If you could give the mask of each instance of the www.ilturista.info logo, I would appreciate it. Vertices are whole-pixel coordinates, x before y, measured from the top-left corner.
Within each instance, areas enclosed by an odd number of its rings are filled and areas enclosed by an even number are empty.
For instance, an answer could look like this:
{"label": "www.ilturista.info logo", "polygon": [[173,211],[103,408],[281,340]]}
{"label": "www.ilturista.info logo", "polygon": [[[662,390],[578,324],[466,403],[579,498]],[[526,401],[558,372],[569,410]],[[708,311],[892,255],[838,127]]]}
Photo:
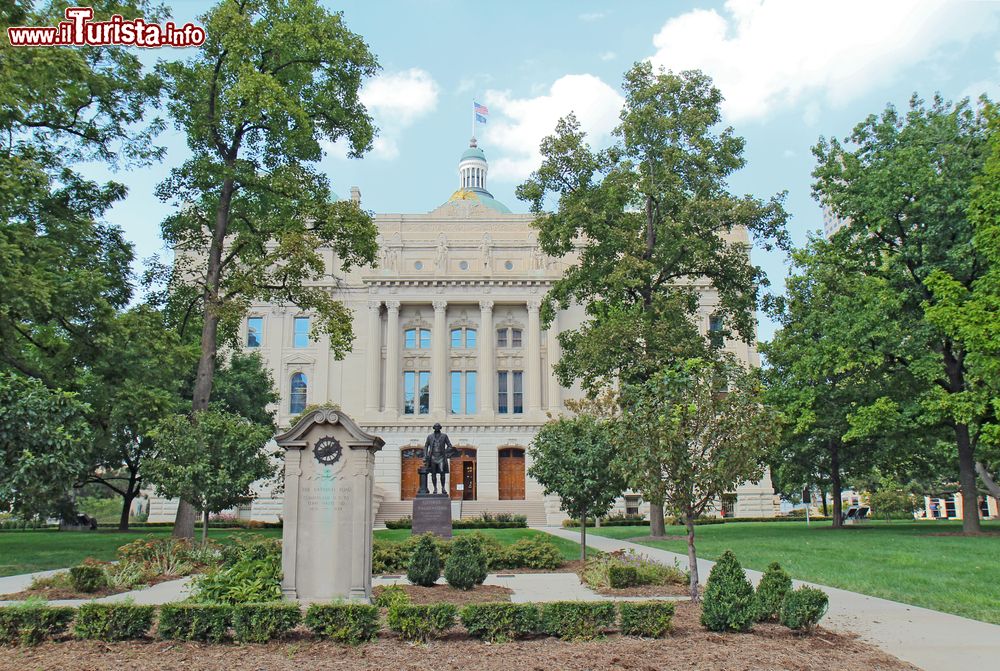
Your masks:
{"label": "www.ilturista.info logo", "polygon": [[134,46],[147,48],[200,46],[205,40],[205,29],[189,22],[180,27],[169,21],[164,24],[147,23],[141,18],[125,19],[120,15],[114,15],[107,21],[92,21],[93,9],[89,7],[70,7],[65,9],[66,21],[61,21],[57,26],[39,27],[7,27],[10,44],[15,47],[74,46],[100,46],[109,45]]}

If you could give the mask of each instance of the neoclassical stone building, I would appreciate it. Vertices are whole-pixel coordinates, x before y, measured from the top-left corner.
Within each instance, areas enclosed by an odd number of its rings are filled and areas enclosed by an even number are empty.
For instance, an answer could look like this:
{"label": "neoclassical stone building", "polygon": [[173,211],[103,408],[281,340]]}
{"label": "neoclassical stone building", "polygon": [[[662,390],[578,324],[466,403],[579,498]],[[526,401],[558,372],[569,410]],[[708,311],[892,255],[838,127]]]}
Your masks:
{"label": "neoclassical stone building", "polygon": [[[544,497],[541,487],[526,475],[526,447],[548,416],[564,412],[563,400],[582,395],[578,389],[563,389],[550,370],[559,357],[558,330],[578,326],[585,316],[581,307],[559,313],[549,329],[542,329],[539,317],[540,301],[570,260],[546,258],[538,248],[530,214],[514,214],[487,191],[488,163],[474,139],[459,161],[459,187],[444,204],[427,214],[379,214],[374,218],[379,231],[380,256],[376,267],[357,268],[342,276],[332,250],[326,251],[332,291],[354,312],[355,347],[341,362],[334,359],[326,342],[309,340],[310,315],[292,306],[253,305],[241,334],[246,347],[261,353],[280,389],[279,425],[284,426],[308,404],[335,403],[368,432],[384,438],[385,445],[376,457],[376,523],[409,515],[416,490],[420,450],[432,424],[440,422],[461,454],[451,463],[451,495],[462,516],[505,511],[527,514],[532,523],[558,523],[563,517],[556,499]],[[722,503],[727,513],[742,516],[771,516],[778,510],[768,475],[760,483],[747,483]],[[258,498],[241,516],[270,521],[280,515],[281,501],[262,485]],[[712,328],[716,293],[708,283],[703,287],[699,318],[704,331]],[[725,346],[749,365],[759,365],[756,348],[734,341]],[[150,520],[172,520],[174,504],[153,499]],[[637,496],[620,500],[620,509],[644,509]],[[357,189],[352,189],[352,199],[361,199]]]}

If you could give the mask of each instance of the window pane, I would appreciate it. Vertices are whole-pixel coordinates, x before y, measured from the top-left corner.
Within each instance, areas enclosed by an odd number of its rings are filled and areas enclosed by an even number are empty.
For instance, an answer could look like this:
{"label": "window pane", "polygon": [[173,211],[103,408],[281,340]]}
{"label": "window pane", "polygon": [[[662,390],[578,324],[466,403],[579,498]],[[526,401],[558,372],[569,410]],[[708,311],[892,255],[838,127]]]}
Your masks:
{"label": "window pane", "polygon": [[414,414],[415,384],[415,373],[409,371],[404,373],[404,414]]}
{"label": "window pane", "polygon": [[462,329],[451,329],[451,348],[460,348],[463,346],[462,341]]}
{"label": "window pane", "polygon": [[498,329],[497,332],[497,347],[507,347],[507,335],[508,329]]}
{"label": "window pane", "polygon": [[426,329],[418,329],[419,333],[420,349],[430,349],[430,330]]}
{"label": "window pane", "polygon": [[513,413],[523,413],[523,371],[513,371],[512,374],[513,378],[512,382],[513,390]]}
{"label": "window pane", "polygon": [[253,348],[258,347],[262,344],[262,325],[263,319],[260,317],[252,317],[247,319],[247,347]]}
{"label": "window pane", "polygon": [[720,347],[724,344],[723,323],[721,316],[714,315],[710,317],[709,326],[709,338],[712,346],[716,347]]}
{"label": "window pane", "polygon": [[465,341],[465,347],[470,349],[476,347],[476,337],[477,331],[474,329],[466,329]]}
{"label": "window pane", "polygon": [[421,371],[419,374],[419,414],[429,414],[429,391],[430,373],[426,371]]}
{"label": "window pane", "polygon": [[456,414],[461,413],[461,373],[457,371],[452,371],[450,375],[451,393],[451,412]]}
{"label": "window pane", "polygon": [[498,374],[498,384],[497,388],[498,392],[498,412],[504,414],[508,412],[508,402],[507,383],[508,375],[506,371],[500,371]]}
{"label": "window pane", "polygon": [[476,403],[477,385],[477,372],[466,372],[466,405],[465,410],[466,414],[475,414],[477,411]]}
{"label": "window pane", "polygon": [[519,329],[511,329],[511,347],[522,347],[522,331]]}
{"label": "window pane", "polygon": [[294,414],[300,413],[306,408],[307,388],[307,383],[306,376],[301,373],[296,373],[291,377],[290,392],[290,404],[289,408],[290,412]]}
{"label": "window pane", "polygon": [[308,346],[309,342],[309,317],[294,317],[294,325],[293,346],[296,348],[303,348]]}
{"label": "window pane", "polygon": [[412,349],[416,347],[416,333],[415,329],[406,329],[404,332],[404,348]]}

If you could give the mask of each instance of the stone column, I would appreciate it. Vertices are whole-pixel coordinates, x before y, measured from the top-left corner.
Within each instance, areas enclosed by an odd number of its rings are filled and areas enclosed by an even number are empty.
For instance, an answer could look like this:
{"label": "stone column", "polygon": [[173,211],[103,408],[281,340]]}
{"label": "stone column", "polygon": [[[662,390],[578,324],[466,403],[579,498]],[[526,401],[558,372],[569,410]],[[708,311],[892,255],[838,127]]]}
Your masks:
{"label": "stone column", "polygon": [[547,378],[548,410],[553,411],[561,410],[561,386],[554,372],[554,366],[560,359],[560,348],[558,340],[558,312],[556,312],[546,332],[547,342],[547,370],[543,371]]}
{"label": "stone column", "polygon": [[443,300],[433,301],[434,316],[432,335],[431,406],[431,415],[437,422],[445,419],[446,409],[448,366],[448,336],[446,318],[447,301]]}
{"label": "stone column", "polygon": [[534,417],[541,413],[541,371],[540,336],[540,320],[539,316],[540,302],[536,299],[532,299],[527,302],[528,314],[528,321],[525,375],[527,385],[526,394],[526,415]]}
{"label": "stone column", "polygon": [[495,413],[494,409],[496,400],[494,390],[495,366],[494,348],[496,336],[494,332],[493,321],[493,308],[494,304],[492,300],[483,300],[479,303],[481,311],[479,338],[479,347],[480,351],[478,377],[479,383],[478,414],[485,419],[491,419]]}
{"label": "stone column", "polygon": [[299,488],[301,472],[301,449],[285,450],[284,479],[283,516],[282,545],[284,549],[282,553],[282,594],[287,599],[297,599],[296,587],[297,552],[298,542],[297,536],[298,518]]}
{"label": "stone column", "polygon": [[389,419],[395,419],[399,413],[400,349],[399,314],[400,302],[396,300],[386,301],[388,313],[386,336],[386,345],[387,349],[385,379],[385,411]]}
{"label": "stone column", "polygon": [[380,404],[379,394],[380,390],[380,382],[379,378],[381,358],[381,335],[380,330],[381,324],[380,313],[381,301],[371,300],[368,305],[369,309],[368,330],[367,364],[366,397],[366,414],[370,419],[378,412]]}

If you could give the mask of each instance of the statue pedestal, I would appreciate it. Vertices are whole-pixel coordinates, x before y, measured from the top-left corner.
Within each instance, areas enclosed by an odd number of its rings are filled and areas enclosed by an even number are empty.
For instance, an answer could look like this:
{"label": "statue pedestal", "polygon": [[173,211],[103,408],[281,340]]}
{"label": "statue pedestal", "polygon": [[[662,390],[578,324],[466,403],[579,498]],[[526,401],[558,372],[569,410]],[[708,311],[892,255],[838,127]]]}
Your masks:
{"label": "statue pedestal", "polygon": [[451,500],[447,494],[418,494],[413,501],[412,528],[410,532],[414,535],[430,532],[442,538],[448,539],[452,538],[451,511]]}

